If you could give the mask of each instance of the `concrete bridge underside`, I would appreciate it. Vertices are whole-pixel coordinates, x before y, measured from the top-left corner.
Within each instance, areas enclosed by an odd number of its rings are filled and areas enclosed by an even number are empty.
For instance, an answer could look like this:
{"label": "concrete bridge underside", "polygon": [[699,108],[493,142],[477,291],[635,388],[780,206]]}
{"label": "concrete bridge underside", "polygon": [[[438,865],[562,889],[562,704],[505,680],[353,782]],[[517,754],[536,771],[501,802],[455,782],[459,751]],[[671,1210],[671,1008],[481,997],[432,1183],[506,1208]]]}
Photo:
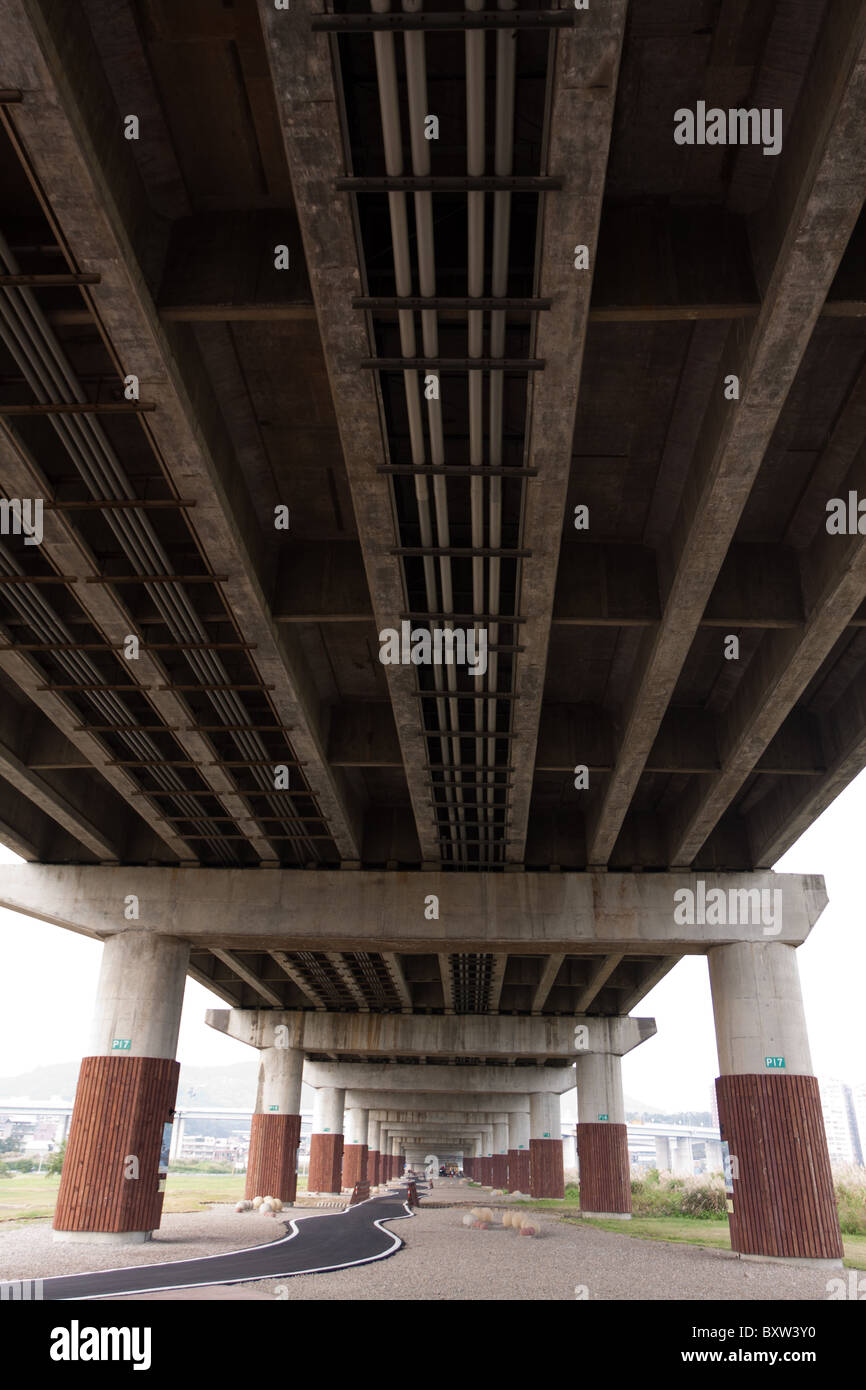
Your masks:
{"label": "concrete bridge underside", "polygon": [[[0,876],[0,904],[105,942],[91,1053],[84,1061],[56,1222],[67,1237],[144,1236],[159,1223],[162,1126],[173,1112],[177,1031],[187,975],[228,1007],[208,1021],[260,1050],[249,1184],[292,1200],[302,1076],[317,1089],[313,1181],[332,1192],[393,1173],[429,1122],[442,1139],[464,1135],[466,1164],[484,1181],[557,1196],[563,1188],[558,1096],[576,1084],[583,1210],[629,1214],[621,1056],[654,1033],[639,1002],[685,955],[706,954],[718,1040],[723,1137],[739,1174],[733,1179],[731,1242],[741,1254],[838,1260],[842,1250],[794,955],[827,899],[821,878],[772,874],[770,866],[866,764],[866,536],[857,527],[857,494],[866,493],[866,5],[718,1],[706,25],[685,27],[676,5],[597,0],[586,11],[325,13],[320,1],[6,0],[0,9],[0,499],[46,504],[39,543],[6,525],[0,538],[0,840],[29,862]],[[722,90],[782,112],[780,150],[683,148],[672,140],[672,92],[688,103]],[[485,634],[485,667],[380,661],[382,632]],[[828,504],[855,498],[855,525],[831,533]],[[142,1181],[122,1179],[122,1156],[139,1154]]]}

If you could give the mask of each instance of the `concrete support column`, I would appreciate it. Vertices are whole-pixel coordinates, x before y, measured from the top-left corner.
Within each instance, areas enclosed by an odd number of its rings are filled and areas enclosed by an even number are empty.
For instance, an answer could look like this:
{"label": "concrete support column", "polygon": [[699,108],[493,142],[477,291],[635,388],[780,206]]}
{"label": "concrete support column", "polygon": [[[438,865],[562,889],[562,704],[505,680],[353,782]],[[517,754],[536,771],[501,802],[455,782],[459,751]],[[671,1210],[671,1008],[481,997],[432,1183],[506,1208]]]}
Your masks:
{"label": "concrete support column", "polygon": [[385,1180],[390,1181],[398,1176],[399,1152],[399,1142],[397,1138],[392,1135],[390,1135],[386,1142],[387,1146],[386,1151],[386,1175]]}
{"label": "concrete support column", "polygon": [[561,1136],[560,1095],[543,1093],[532,1093],[530,1099],[530,1193],[535,1197],[564,1198],[564,1169]]}
{"label": "concrete support column", "polygon": [[92,1030],[91,1054],[82,1061],[54,1220],[55,1239],[133,1242],[147,1240],[160,1222],[164,1185],[159,1172],[167,1167],[172,1118],[179,1073],[175,1055],[189,954],[189,943],[142,930],[130,930],[112,936],[105,941]]}
{"label": "concrete support column", "polygon": [[723,1156],[721,1142],[717,1140],[705,1140],[705,1156],[706,1170],[711,1173],[723,1171]]}
{"label": "concrete support column", "polygon": [[491,1169],[491,1181],[494,1188],[501,1189],[506,1189],[508,1180],[508,1161],[509,1135],[508,1114],[495,1116],[493,1127],[493,1153]]}
{"label": "concrete support column", "polygon": [[268,1195],[279,1197],[284,1203],[294,1203],[297,1193],[297,1152],[300,1142],[301,1126],[300,1105],[304,1055],[300,1049],[273,1046],[261,1049],[256,1109],[252,1118],[245,1195],[248,1199]]}
{"label": "concrete support column", "polygon": [[170,1163],[180,1159],[185,1132],[185,1116],[182,1114],[176,1114],[173,1122],[170,1155]]}
{"label": "concrete support column", "polygon": [[656,1165],[660,1173],[672,1171],[671,1145],[671,1141],[668,1137],[662,1136],[657,1136],[655,1140],[656,1160]]}
{"label": "concrete support column", "polygon": [[673,1173],[678,1176],[694,1177],[694,1160],[691,1137],[680,1135],[671,1143],[675,1145],[673,1156]]}
{"label": "concrete support column", "polygon": [[314,1099],[313,1129],[311,1137],[310,1160],[308,1187],[310,1192],[341,1193],[343,1138],[343,1121],[345,1090],[340,1088],[316,1088]]}
{"label": "concrete support column", "polygon": [[729,1212],[732,1248],[744,1256],[840,1261],[843,1251],[818,1085],[812,1069],[795,949],[781,942],[751,942],[717,946],[707,951],[721,1075],[716,1082],[721,1134],[733,1161],[733,1210]]}
{"label": "concrete support column", "polygon": [[470,1138],[467,1142],[464,1158],[464,1175],[474,1181],[480,1181],[480,1165],[481,1143],[478,1138]]}
{"label": "concrete support column", "polygon": [[629,1218],[632,1210],[628,1145],[621,1074],[621,1057],[607,1053],[578,1053],[576,1061],[578,1111],[577,1140],[581,1212]]}
{"label": "concrete support column", "polygon": [[368,1110],[367,1144],[368,1148],[367,1161],[367,1179],[373,1187],[378,1185],[381,1181],[380,1160],[380,1122],[373,1118]]}
{"label": "concrete support column", "polygon": [[493,1183],[492,1177],[493,1159],[493,1131],[492,1126],[485,1126],[481,1138],[481,1152],[479,1160],[478,1171],[479,1180],[483,1186],[492,1187]]}
{"label": "concrete support column", "polygon": [[524,1110],[510,1113],[509,1123],[508,1179],[507,1186],[508,1191],[529,1194],[531,1185],[530,1170],[530,1114]]}
{"label": "concrete support column", "polygon": [[354,1108],[346,1110],[345,1123],[342,1174],[342,1185],[344,1189],[352,1189],[357,1184],[367,1182],[368,1158],[367,1132],[369,1112],[365,1109]]}

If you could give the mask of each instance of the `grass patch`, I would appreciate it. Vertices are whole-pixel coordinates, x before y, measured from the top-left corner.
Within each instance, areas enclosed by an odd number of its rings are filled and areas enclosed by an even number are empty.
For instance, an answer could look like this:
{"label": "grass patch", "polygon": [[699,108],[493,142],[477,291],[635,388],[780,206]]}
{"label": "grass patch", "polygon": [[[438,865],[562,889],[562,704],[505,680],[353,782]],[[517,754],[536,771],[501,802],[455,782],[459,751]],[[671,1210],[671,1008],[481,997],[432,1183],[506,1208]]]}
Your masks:
{"label": "grass patch", "polygon": [[[169,1214],[201,1211],[213,1203],[235,1203],[244,1195],[245,1175],[213,1175],[198,1173],[185,1173],[175,1174],[170,1172],[167,1181],[163,1212]],[[54,1213],[60,1181],[58,1176],[23,1174],[4,1179],[0,1186],[0,1223],[50,1219]],[[306,1176],[298,1176],[298,1191],[305,1191],[307,1184]]]}
{"label": "grass patch", "polygon": [[[658,1240],[673,1243],[686,1243],[709,1248],[731,1250],[728,1220],[708,1220],[704,1218],[674,1217],[635,1217],[630,1221],[571,1217],[564,1213],[562,1218],[570,1224],[591,1226],[621,1235],[639,1239]],[[866,1237],[855,1235],[843,1235],[844,1264],[846,1268],[866,1269]]]}

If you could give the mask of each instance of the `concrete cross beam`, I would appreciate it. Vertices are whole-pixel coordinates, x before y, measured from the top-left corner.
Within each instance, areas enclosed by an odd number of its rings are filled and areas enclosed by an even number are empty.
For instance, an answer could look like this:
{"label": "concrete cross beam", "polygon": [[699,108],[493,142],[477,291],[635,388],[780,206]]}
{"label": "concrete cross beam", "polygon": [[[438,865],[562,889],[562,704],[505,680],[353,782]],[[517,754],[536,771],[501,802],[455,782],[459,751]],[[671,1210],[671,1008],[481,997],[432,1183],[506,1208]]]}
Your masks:
{"label": "concrete cross beam", "polygon": [[474,1128],[507,1120],[507,1112],[480,1111],[475,1110],[453,1111],[446,1108],[434,1111],[395,1109],[376,1110],[373,1117],[382,1124],[388,1127],[401,1126],[405,1128],[427,1130],[433,1127],[452,1129],[463,1126]]}
{"label": "concrete cross beam", "polygon": [[[654,1019],[617,1017],[534,1018],[493,1015],[363,1015],[282,1011],[232,1010],[208,1010],[205,1019],[210,1026],[242,1042],[258,1047],[287,1046],[310,1052],[343,1052],[353,1056],[502,1057],[573,1062],[577,1051],[625,1054],[656,1032]],[[578,1037],[577,1028],[587,1030]],[[390,1085],[391,1067],[386,1074]],[[278,1036],[277,1027],[286,1030]]]}
{"label": "concrete cross beam", "polygon": [[[391,1089],[379,1091],[374,1089],[355,1090],[348,1087],[346,1093],[346,1108],[367,1108],[374,1118],[381,1119],[390,1112],[409,1106],[423,1117],[432,1118],[444,1112],[457,1114],[464,1113],[474,1116],[479,1115],[478,1106],[483,1101],[478,1091],[461,1090],[456,1092],[424,1093],[399,1092]],[[501,1090],[483,1094],[484,1111],[508,1112],[517,1110],[528,1112],[530,1107],[529,1088],[527,1083],[527,1091],[510,1094]],[[418,1097],[423,1095],[423,1105],[429,1105],[429,1111],[419,1106]],[[303,1078],[309,1082],[307,1070]]]}
{"label": "concrete cross beam", "polygon": [[576,1086],[573,1065],[550,1067],[500,1067],[476,1066],[457,1069],[434,1064],[423,1065],[403,1064],[385,1069],[379,1064],[317,1062],[305,1060],[304,1079],[309,1086],[346,1088],[347,1093],[380,1096],[405,1094],[407,1099],[421,1094],[435,1096],[437,1105],[443,1095],[477,1098],[477,1102],[486,1104],[489,1095],[496,1095],[498,1108],[507,1109],[521,1101],[529,1091],[562,1095]]}
{"label": "concrete cross beam", "polygon": [[[195,946],[269,951],[275,949],[496,952],[531,954],[628,951],[669,957],[736,940],[803,943],[827,902],[821,876],[765,873],[748,874],[475,874],[303,871],[25,865],[4,868],[0,883],[0,905],[100,939],[124,930],[124,902],[130,893],[139,897],[138,927],[186,938]],[[425,917],[425,904],[432,894],[439,903],[439,919]],[[714,911],[706,901],[715,890],[718,907]]]}

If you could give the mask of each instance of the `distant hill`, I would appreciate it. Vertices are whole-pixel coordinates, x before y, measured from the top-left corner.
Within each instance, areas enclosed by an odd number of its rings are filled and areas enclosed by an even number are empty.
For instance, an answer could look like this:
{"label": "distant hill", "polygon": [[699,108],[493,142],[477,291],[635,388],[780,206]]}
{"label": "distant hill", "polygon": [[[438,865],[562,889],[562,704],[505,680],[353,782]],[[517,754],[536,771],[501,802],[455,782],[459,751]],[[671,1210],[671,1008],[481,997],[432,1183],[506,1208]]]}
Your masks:
{"label": "distant hill", "polygon": [[[258,1072],[258,1059],[227,1066],[181,1066],[178,1096],[178,1104],[196,1107],[214,1106],[236,1108],[254,1106]],[[0,1096],[26,1098],[36,1101],[48,1101],[55,1098],[69,1101],[73,1099],[80,1066],[80,1061],[70,1061],[41,1067],[17,1075],[0,1077]]]}

